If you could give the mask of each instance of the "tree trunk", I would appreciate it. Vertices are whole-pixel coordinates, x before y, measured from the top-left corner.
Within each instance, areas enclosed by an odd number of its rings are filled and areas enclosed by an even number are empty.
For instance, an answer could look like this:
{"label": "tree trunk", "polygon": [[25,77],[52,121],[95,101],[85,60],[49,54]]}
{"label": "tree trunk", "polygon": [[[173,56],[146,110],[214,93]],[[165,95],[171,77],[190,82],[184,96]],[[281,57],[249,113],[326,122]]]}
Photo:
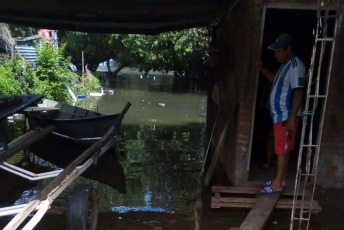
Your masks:
{"label": "tree trunk", "polygon": [[107,59],[107,64],[108,72],[108,76],[111,77],[112,75],[110,64],[110,62],[108,58]]}
{"label": "tree trunk", "polygon": [[114,72],[114,76],[116,77],[119,72],[128,65],[126,64],[119,64],[119,65],[115,71]]}

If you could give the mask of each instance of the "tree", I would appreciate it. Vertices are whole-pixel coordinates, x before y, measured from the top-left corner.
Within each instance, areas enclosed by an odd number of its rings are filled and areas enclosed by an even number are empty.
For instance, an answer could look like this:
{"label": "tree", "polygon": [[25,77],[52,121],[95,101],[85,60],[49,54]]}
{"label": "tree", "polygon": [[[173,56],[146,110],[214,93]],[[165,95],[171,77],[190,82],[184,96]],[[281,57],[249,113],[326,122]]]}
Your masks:
{"label": "tree", "polygon": [[73,83],[78,81],[78,76],[70,71],[69,71],[68,67],[69,59],[65,59],[63,55],[64,50],[64,46],[61,46],[57,52],[48,44],[44,44],[42,47],[38,48],[37,68],[36,75],[39,81],[38,89],[37,91],[45,94],[47,98],[62,102],[70,102],[71,99],[68,93],[68,87],[72,87]]}
{"label": "tree", "polygon": [[13,25],[10,24],[9,27],[11,31],[13,37],[28,37],[39,34],[38,33],[38,29],[30,27],[21,26]]}
{"label": "tree", "polygon": [[80,32],[66,32],[65,37],[61,39],[62,43],[66,43],[66,52],[68,56],[71,56],[71,61],[74,62],[81,70],[81,52],[84,51],[85,62],[88,66],[91,71],[95,71],[99,63],[109,59],[112,57],[113,53],[110,49],[110,35],[106,34],[91,34]]}
{"label": "tree", "polygon": [[8,96],[18,94],[22,94],[24,93],[20,79],[21,67],[21,62],[18,60],[13,59],[9,59],[0,64],[0,95],[4,95]]}
{"label": "tree", "polygon": [[207,51],[209,40],[207,28],[196,28],[192,29],[184,30],[154,35],[142,35],[130,34],[126,35],[114,34],[92,34],[77,32],[66,32],[63,41],[66,42],[66,52],[73,57],[71,61],[75,61],[80,67],[81,59],[81,51],[85,51],[85,60],[89,68],[94,71],[99,63],[108,60],[112,58],[121,64],[116,71],[126,66],[129,66],[147,72],[151,70],[168,71],[172,70],[186,73],[193,76],[205,73],[208,59]]}

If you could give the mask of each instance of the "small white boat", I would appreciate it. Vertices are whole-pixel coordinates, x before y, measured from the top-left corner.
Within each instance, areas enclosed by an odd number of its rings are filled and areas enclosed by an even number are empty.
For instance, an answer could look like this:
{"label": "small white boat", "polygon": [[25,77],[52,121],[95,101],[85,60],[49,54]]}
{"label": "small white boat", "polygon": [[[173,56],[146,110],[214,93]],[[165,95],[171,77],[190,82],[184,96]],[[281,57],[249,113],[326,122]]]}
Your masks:
{"label": "small white boat", "polygon": [[[45,99],[42,104],[37,105],[45,109],[42,110],[26,110],[29,122],[30,128],[41,127],[45,127],[52,124],[56,126],[55,132],[53,134],[60,137],[74,142],[86,144],[92,144],[103,136],[111,125],[113,124],[115,120],[120,114],[115,114],[107,115],[62,103],[47,99]],[[120,129],[119,125],[116,129],[116,133],[118,133]]]}
{"label": "small white boat", "polygon": [[104,94],[109,95],[113,95],[115,92],[115,90],[111,88],[103,88]]}
{"label": "small white boat", "polygon": [[90,96],[99,97],[104,95],[104,91],[103,88],[99,87],[99,88],[98,92],[90,92],[88,95]]}
{"label": "small white boat", "polygon": [[110,88],[99,88],[98,92],[92,92],[88,93],[88,96],[92,96],[99,97],[105,95],[113,95],[115,91],[114,89]]}

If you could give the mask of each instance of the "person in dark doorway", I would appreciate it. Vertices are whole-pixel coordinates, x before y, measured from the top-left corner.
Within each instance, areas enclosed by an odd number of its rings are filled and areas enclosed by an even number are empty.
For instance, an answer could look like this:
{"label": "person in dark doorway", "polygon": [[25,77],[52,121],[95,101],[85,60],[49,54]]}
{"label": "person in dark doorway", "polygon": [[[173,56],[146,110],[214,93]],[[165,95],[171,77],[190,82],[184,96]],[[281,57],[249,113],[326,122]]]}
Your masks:
{"label": "person in dark doorway", "polygon": [[277,171],[274,179],[264,182],[264,187],[259,193],[267,194],[281,192],[286,184],[286,175],[290,152],[294,149],[296,136],[299,120],[299,116],[301,116],[301,108],[304,92],[305,67],[303,63],[295,54],[293,47],[293,39],[291,35],[287,34],[281,34],[269,48],[274,51],[274,55],[277,61],[282,64],[276,75],[263,66],[262,62],[256,63],[256,67],[260,70],[267,79],[273,83],[270,93],[270,111],[274,126],[274,145],[275,153],[277,156]]}

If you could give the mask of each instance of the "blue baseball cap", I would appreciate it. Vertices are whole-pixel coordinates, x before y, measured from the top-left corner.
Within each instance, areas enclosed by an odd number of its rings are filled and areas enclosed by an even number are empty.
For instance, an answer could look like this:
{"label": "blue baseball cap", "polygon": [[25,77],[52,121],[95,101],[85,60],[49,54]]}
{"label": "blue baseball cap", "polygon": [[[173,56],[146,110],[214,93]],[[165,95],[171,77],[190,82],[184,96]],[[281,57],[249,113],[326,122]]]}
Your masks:
{"label": "blue baseball cap", "polygon": [[292,36],[291,35],[286,33],[287,34],[282,34],[278,36],[274,43],[269,46],[268,45],[268,49],[276,50],[281,48],[286,47],[292,44],[293,40]]}

